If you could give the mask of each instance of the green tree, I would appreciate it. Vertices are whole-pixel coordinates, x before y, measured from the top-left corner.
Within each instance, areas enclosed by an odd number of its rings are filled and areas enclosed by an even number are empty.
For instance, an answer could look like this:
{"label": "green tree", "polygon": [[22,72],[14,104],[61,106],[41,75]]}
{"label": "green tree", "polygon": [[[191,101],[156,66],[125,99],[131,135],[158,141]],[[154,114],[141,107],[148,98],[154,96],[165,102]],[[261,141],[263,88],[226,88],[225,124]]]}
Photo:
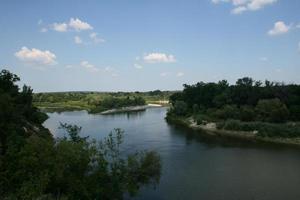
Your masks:
{"label": "green tree", "polygon": [[176,101],[172,109],[172,112],[176,114],[176,115],[183,116],[187,114],[188,109],[187,104],[183,101]]}
{"label": "green tree", "polygon": [[257,105],[256,108],[256,112],[258,113],[259,117],[262,121],[273,122],[284,122],[288,119],[289,113],[289,111],[284,103],[283,103],[278,99],[268,99],[264,100],[260,100]]}
{"label": "green tree", "polygon": [[149,151],[137,152],[127,156],[121,150],[123,131],[116,129],[109,134],[107,138],[99,142],[80,136],[81,127],[75,125],[61,124],[61,128],[66,131],[67,136],[62,138],[54,139],[48,130],[40,124],[46,119],[45,114],[42,113],[32,105],[32,90],[26,86],[20,91],[16,83],[19,79],[17,76],[4,69],[0,74],[0,146],[1,150],[0,159],[0,199],[25,199],[23,200],[39,199],[122,199],[125,194],[135,195],[141,186],[149,184],[157,184],[160,178],[161,166],[160,156],[155,152]]}

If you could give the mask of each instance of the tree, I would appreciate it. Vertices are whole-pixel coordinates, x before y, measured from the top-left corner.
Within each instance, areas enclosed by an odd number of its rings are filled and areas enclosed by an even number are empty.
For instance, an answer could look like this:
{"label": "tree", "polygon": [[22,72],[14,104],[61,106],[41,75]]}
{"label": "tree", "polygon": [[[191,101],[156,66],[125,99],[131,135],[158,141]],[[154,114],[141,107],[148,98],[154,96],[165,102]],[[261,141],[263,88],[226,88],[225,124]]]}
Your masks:
{"label": "tree", "polygon": [[81,127],[75,125],[61,124],[61,128],[66,131],[67,135],[66,137],[56,139],[50,134],[49,130],[43,127],[42,123],[45,119],[44,114],[42,113],[32,105],[32,89],[24,85],[22,92],[15,83],[20,79],[18,77],[5,70],[0,73],[0,145],[1,150],[0,159],[0,199],[25,199],[23,200],[39,199],[122,199],[125,194],[135,195],[141,186],[149,184],[157,184],[160,178],[161,166],[160,156],[155,152],[151,151],[138,152],[126,156],[120,149],[122,143],[123,131],[119,129],[115,129],[103,140],[98,142],[85,137],[80,136]]}
{"label": "tree", "polygon": [[184,101],[176,101],[172,109],[172,112],[176,114],[177,115],[182,116],[186,115],[188,110],[187,105]]}
{"label": "tree", "polygon": [[262,121],[273,122],[284,122],[288,119],[289,113],[289,111],[284,103],[282,103],[279,99],[275,98],[277,99],[272,99],[260,100],[257,105],[256,108],[256,112],[258,113],[259,117]]}

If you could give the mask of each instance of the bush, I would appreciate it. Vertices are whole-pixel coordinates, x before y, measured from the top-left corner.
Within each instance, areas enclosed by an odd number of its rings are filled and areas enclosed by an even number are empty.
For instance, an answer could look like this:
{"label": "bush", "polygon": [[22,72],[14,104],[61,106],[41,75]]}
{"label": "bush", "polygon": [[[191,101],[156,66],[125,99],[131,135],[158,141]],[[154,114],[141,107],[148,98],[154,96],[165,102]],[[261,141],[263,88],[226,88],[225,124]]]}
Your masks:
{"label": "bush", "polygon": [[211,121],[212,121],[207,115],[199,114],[195,116],[194,115],[195,122],[196,120],[197,125],[206,124],[206,122]]}
{"label": "bush", "polygon": [[226,105],[222,108],[217,110],[212,114],[215,118],[222,119],[239,119],[239,110],[236,105]]}
{"label": "bush", "polygon": [[242,121],[251,121],[255,120],[256,116],[256,114],[254,108],[251,106],[242,106],[240,109],[239,115],[239,119]]}
{"label": "bush", "polygon": [[228,120],[226,121],[217,123],[217,128],[220,129],[238,131],[258,131],[258,136],[265,137],[276,137],[287,138],[300,137],[300,125],[295,123],[289,124],[275,124],[263,122],[242,122],[238,120]]}
{"label": "bush", "polygon": [[259,116],[260,120],[268,122],[272,122],[277,123],[284,122],[288,119],[289,115],[289,111],[284,103],[282,103],[279,99],[275,98],[277,99],[271,99],[259,100],[259,101],[256,107],[256,111]]}
{"label": "bush", "polygon": [[176,101],[172,109],[172,112],[176,114],[176,115],[183,116],[187,114],[188,108],[186,103],[182,101]]}

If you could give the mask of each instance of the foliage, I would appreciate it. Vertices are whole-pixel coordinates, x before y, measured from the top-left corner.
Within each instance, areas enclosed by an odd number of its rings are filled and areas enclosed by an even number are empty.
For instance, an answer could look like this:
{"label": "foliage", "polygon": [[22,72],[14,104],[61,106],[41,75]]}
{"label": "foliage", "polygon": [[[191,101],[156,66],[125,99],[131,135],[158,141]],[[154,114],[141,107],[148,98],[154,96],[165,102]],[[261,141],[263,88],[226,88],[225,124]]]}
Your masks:
{"label": "foliage", "polygon": [[256,107],[256,110],[259,116],[259,117],[262,121],[275,122],[284,122],[288,119],[289,115],[289,111],[286,106],[286,105],[282,103],[279,99],[267,99],[265,100],[259,100],[259,101]]}
{"label": "foliage", "polygon": [[136,106],[145,105],[146,102],[145,101],[142,97],[138,97],[134,96],[135,97],[131,98],[129,96],[125,97],[108,97],[99,102],[99,104],[97,104],[95,108],[92,109],[92,112],[98,111],[96,112],[112,109],[125,107],[132,106]]}
{"label": "foliage", "polygon": [[[218,83],[209,83],[199,82],[193,85],[189,85],[185,84],[182,92],[173,93],[170,97],[170,103],[174,106],[177,101],[182,101],[186,103],[189,114],[195,114],[195,108],[199,108],[199,112],[205,113],[217,119],[238,119],[244,121],[255,121],[259,120],[273,122],[282,122],[288,120],[300,120],[300,86],[293,84],[287,85],[280,83],[271,82],[266,80],[264,84],[260,81],[256,81],[249,77],[245,77],[237,80],[235,85],[229,85],[226,80],[219,81]],[[208,112],[209,110],[214,112]]]}
{"label": "foliage", "polygon": [[225,120],[227,121],[222,121],[218,123],[217,124],[217,128],[220,129],[228,130],[243,131],[257,131],[258,136],[267,137],[278,137],[287,138],[300,137],[300,125],[295,123],[287,123],[277,124],[265,122],[242,122],[238,120]]}
{"label": "foliage", "polygon": [[122,199],[125,194],[135,195],[141,186],[148,184],[155,184],[159,181],[161,168],[160,156],[155,152],[137,152],[131,155],[126,155],[121,151],[121,147],[123,136],[123,131],[116,129],[109,134],[107,138],[99,142],[79,135],[81,128],[75,125],[61,124],[61,128],[68,133],[68,137],[54,139],[47,129],[43,128],[41,124],[46,117],[32,105],[32,90],[25,85],[21,92],[15,82],[19,80],[18,77],[5,70],[0,73],[0,132],[1,136],[0,173],[0,199],[112,199]]}
{"label": "foliage", "polygon": [[186,115],[188,110],[187,105],[184,101],[177,101],[173,104],[175,105],[172,107],[170,112],[171,112],[177,115],[182,116]]}
{"label": "foliage", "polygon": [[237,80],[234,85],[229,85],[225,79],[216,83],[209,83],[199,82],[193,85],[189,85],[185,84],[182,92],[173,93],[170,97],[170,102],[173,107],[169,111],[167,116],[174,115],[173,118],[177,116],[193,116],[198,125],[209,121],[218,121],[217,127],[229,130],[248,131],[259,130],[259,135],[266,137],[300,137],[298,126],[292,126],[285,124],[280,124],[289,121],[300,121],[300,85],[279,83],[267,81],[263,82],[254,80],[248,77],[244,77]]}
{"label": "foliage", "polygon": [[75,92],[61,92],[41,93],[37,93],[33,94],[33,103],[40,108],[47,110],[49,112],[57,111],[76,110],[85,110],[95,112],[100,112],[104,110],[101,106],[101,102],[106,99],[107,100],[111,98],[117,99],[117,101],[125,99],[129,97],[130,99],[139,98],[149,103],[159,103],[159,101],[168,100],[169,96],[176,92],[168,91],[153,90],[155,91],[141,92],[79,92],[81,91]]}

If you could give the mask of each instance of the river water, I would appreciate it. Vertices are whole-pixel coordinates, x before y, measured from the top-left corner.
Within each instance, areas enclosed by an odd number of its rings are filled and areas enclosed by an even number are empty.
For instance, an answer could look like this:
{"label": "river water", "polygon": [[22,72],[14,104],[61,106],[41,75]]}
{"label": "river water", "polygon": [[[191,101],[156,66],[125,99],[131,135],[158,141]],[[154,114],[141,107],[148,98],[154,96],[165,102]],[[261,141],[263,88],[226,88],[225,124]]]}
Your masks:
{"label": "river water", "polygon": [[59,122],[76,124],[82,127],[82,135],[90,136],[92,138],[100,139],[106,136],[113,128],[120,128],[124,130],[124,147],[126,151],[131,152],[138,150],[155,150],[161,155],[163,167],[161,179],[159,184],[156,188],[150,187],[144,187],[135,199],[158,199],[181,199],[188,200],[192,199],[213,200],[300,200],[300,150],[279,147],[258,145],[224,141],[214,138],[208,138],[198,133],[168,124],[164,119],[166,112],[166,108],[152,108],[142,112],[108,115],[99,115],[89,114],[85,111],[79,111],[56,113],[48,113],[49,118],[44,124],[56,137],[60,137],[64,134],[58,128]]}

